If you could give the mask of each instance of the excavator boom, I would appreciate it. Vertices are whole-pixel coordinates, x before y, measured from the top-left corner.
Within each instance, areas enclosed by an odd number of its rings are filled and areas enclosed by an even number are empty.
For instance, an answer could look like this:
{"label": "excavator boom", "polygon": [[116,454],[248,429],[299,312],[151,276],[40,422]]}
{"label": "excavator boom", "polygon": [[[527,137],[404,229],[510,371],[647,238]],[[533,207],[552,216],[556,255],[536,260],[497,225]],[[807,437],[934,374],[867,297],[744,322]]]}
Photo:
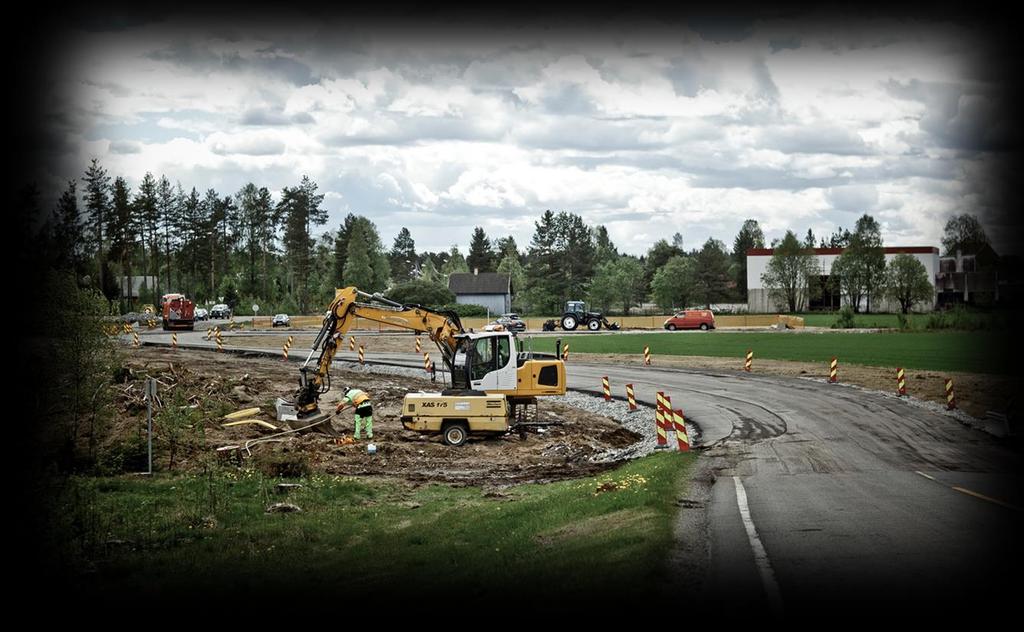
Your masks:
{"label": "excavator boom", "polygon": [[[423,306],[397,303],[377,294],[368,294],[353,287],[338,289],[308,356],[300,368],[300,387],[295,396],[293,407],[296,416],[300,419],[319,414],[318,402],[320,395],[330,390],[330,367],[341,341],[359,318],[426,334],[440,349],[444,365],[451,378],[453,390],[463,392],[482,392],[507,396],[513,409],[519,404],[533,403],[537,395],[561,395],[565,393],[565,377],[564,364],[556,358],[541,358],[534,354],[516,354],[513,335],[508,332],[467,333],[455,312],[433,310]],[[319,349],[320,353],[313,364],[313,357]]]}

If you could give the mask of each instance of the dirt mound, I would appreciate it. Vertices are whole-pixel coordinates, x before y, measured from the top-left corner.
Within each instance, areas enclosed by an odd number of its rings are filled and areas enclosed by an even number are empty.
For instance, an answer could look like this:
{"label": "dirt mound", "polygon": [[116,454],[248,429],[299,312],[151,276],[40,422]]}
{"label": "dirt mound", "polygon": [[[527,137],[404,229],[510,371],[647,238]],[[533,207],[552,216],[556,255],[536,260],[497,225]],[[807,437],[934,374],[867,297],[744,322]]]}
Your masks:
{"label": "dirt mound", "polygon": [[[374,403],[374,454],[367,452],[368,440],[351,442],[354,420],[350,409],[331,419],[332,434],[310,432],[274,437],[276,431],[256,424],[223,427],[222,415],[247,407],[260,407],[257,419],[278,427],[272,404],[278,396],[291,394],[297,384],[296,366],[267,358],[251,358],[205,351],[147,348],[132,350],[118,387],[121,416],[112,434],[137,434],[146,424],[146,408],[142,395],[145,376],[158,379],[163,407],[155,425],[156,462],[165,469],[169,467],[172,448],[176,452],[173,469],[197,468],[222,446],[241,446],[240,450],[222,450],[224,460],[262,468],[269,473],[294,475],[309,472],[343,475],[393,476],[415,482],[443,482],[496,485],[525,482],[540,482],[590,475],[614,465],[605,455],[639,441],[639,436],[608,418],[552,402],[541,401],[539,417],[550,425],[529,432],[523,440],[517,434],[496,438],[473,438],[458,448],[444,445],[439,437],[404,430],[399,420],[403,397],[409,391],[438,389],[430,380],[332,370],[333,389],[321,398],[321,409],[333,410],[345,386],[357,386],[370,394]],[[184,416],[187,433],[194,440],[171,443],[176,430],[169,425]]]}

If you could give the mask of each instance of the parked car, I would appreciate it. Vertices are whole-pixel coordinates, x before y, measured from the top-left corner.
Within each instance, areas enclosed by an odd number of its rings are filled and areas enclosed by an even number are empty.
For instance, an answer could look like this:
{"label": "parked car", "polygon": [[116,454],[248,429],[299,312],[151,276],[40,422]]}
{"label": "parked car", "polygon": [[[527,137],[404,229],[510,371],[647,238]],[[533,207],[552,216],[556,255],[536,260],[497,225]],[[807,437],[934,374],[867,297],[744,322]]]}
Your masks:
{"label": "parked car", "polygon": [[231,316],[231,310],[227,304],[217,304],[212,307],[208,316],[212,319],[229,319]]}
{"label": "parked car", "polygon": [[194,313],[195,321],[204,320],[204,321],[209,319],[209,314],[208,310],[201,308],[197,308]]}
{"label": "parked car", "polygon": [[282,313],[274,316],[272,320],[272,327],[283,326],[290,326],[290,319],[288,315]]}
{"label": "parked car", "polygon": [[514,313],[507,314],[503,314],[496,320],[504,326],[507,331],[520,332],[527,330],[527,324],[522,320],[518,314]]}
{"label": "parked car", "polygon": [[683,310],[668,319],[664,322],[664,328],[671,331],[679,329],[697,329],[706,330],[715,328],[714,314],[709,310]]}
{"label": "parked car", "polygon": [[526,330],[526,323],[519,318],[518,314],[504,314],[484,326],[484,331],[510,331],[514,333],[519,333]]}

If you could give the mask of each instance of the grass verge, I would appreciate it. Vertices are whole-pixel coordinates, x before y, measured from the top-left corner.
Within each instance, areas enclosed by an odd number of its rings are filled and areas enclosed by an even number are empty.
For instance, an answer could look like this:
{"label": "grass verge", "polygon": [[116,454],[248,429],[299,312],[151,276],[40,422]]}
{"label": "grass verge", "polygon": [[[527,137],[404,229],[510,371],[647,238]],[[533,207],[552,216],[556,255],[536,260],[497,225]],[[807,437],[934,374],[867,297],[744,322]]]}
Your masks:
{"label": "grass verge", "polygon": [[826,362],[832,357],[839,357],[843,363],[885,367],[901,366],[907,368],[995,374],[1009,374],[1015,371],[1010,362],[1010,354],[1005,352],[1006,335],[988,332],[844,333],[798,333],[714,332],[674,332],[628,335],[588,335],[566,336],[562,340],[569,343],[571,353],[641,354],[646,344],[654,355],[679,355],[742,358],[748,349],[753,350],[756,358],[814,362]]}
{"label": "grass verge", "polygon": [[[555,483],[522,485],[498,491],[433,484],[414,488],[396,481],[314,476],[296,480],[303,486],[283,497],[275,492],[278,481],[251,470],[211,470],[204,475],[142,478],[72,478],[60,494],[50,548],[75,595],[122,598],[140,593],[224,595],[263,594],[359,598],[408,589],[410,597],[456,597],[456,603],[519,594],[537,607],[559,607],[605,595],[618,599],[651,598],[651,591],[668,591],[667,554],[671,549],[676,499],[683,489],[695,456],[671,452],[632,461],[601,476]],[[266,506],[282,500],[302,507],[302,513],[265,513]]]}

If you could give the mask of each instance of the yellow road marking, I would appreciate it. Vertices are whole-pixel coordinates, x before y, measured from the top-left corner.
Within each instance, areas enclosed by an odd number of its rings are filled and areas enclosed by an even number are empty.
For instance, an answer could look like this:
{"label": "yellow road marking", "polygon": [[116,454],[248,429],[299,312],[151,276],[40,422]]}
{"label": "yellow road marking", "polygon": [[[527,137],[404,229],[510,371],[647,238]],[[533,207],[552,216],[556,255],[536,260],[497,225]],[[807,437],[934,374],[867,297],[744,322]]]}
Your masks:
{"label": "yellow road marking", "polygon": [[952,489],[965,494],[991,502],[1015,511],[1022,511],[1022,508],[1016,506],[990,497],[958,486],[953,486]]}
{"label": "yellow road marking", "polygon": [[[1004,507],[1016,511],[1024,511],[1024,509],[1011,504],[959,486],[949,486],[950,488],[961,493],[975,497]],[[920,471],[915,471],[915,473],[925,478],[940,484],[945,485],[933,477]]]}

